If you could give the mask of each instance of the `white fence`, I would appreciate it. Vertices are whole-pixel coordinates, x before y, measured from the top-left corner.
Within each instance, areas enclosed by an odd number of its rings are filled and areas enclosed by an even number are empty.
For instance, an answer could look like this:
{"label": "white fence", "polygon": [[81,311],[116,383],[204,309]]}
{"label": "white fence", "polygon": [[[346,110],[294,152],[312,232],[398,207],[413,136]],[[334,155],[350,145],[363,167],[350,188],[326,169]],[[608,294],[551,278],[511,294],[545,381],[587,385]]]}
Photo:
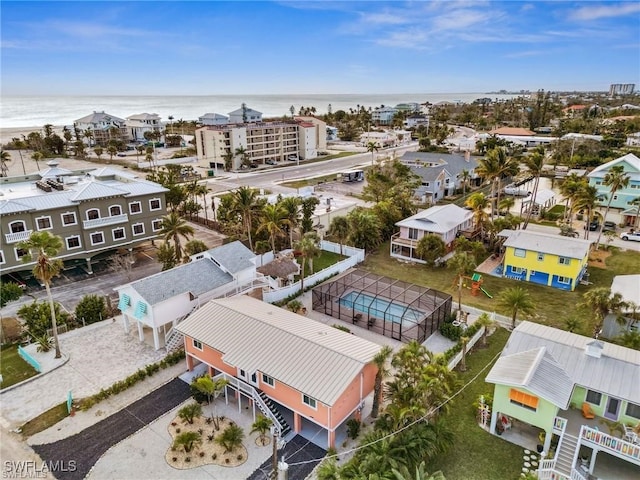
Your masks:
{"label": "white fence", "polygon": [[[490,312],[490,317],[502,327],[510,328],[511,326],[512,319],[509,317],[495,313],[496,312]],[[471,306],[462,304],[462,310],[478,316],[487,313],[485,310],[481,310]]]}
{"label": "white fence", "polygon": [[[469,340],[467,344],[467,354],[482,336],[485,330],[485,327],[481,327]],[[460,351],[449,361],[448,366],[449,370],[453,370],[458,364],[462,359],[463,352]]]}
{"label": "white fence", "polygon": [[[313,285],[330,277],[336,274],[341,273],[363,261],[365,256],[365,250],[343,245],[342,248],[343,254],[349,257],[321,271],[304,278],[304,285],[307,286]],[[301,290],[301,282],[297,280],[294,284],[281,288],[263,292],[263,300],[269,303],[277,302],[282,300],[297,293]],[[322,250],[340,254],[340,245],[335,243],[323,240],[320,245]]]}

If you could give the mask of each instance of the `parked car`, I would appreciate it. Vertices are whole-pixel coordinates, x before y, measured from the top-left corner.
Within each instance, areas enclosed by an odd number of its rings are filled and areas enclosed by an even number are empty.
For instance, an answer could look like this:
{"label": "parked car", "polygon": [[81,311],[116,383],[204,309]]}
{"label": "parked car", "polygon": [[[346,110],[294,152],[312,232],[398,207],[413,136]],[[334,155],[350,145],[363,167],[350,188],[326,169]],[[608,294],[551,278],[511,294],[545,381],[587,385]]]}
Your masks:
{"label": "parked car", "polygon": [[532,193],[525,188],[523,187],[518,187],[513,184],[509,184],[511,185],[507,185],[504,189],[504,193],[507,195],[520,196],[527,196],[531,194]]}
{"label": "parked car", "polygon": [[617,227],[617,226],[615,222],[609,221],[605,221],[603,225],[603,232],[608,232],[606,231],[615,232]]}
{"label": "parked car", "polygon": [[585,223],[584,229],[586,230],[588,226],[589,231],[595,231],[599,229],[600,228],[600,224],[598,220],[596,219],[597,220],[592,220],[591,222],[587,224]]}
{"label": "parked car", "polygon": [[627,232],[623,232],[620,234],[620,238],[625,241],[640,241],[640,232],[636,232],[632,230],[632,231]]}
{"label": "parked car", "polygon": [[267,159],[265,162],[266,164],[271,165],[275,165],[278,163],[275,160],[271,159]]}
{"label": "parked car", "polygon": [[255,169],[259,167],[260,166],[256,163],[251,163],[250,166],[250,168]]}
{"label": "parked car", "polygon": [[288,161],[298,161],[298,156],[296,155],[289,155],[287,158]]}

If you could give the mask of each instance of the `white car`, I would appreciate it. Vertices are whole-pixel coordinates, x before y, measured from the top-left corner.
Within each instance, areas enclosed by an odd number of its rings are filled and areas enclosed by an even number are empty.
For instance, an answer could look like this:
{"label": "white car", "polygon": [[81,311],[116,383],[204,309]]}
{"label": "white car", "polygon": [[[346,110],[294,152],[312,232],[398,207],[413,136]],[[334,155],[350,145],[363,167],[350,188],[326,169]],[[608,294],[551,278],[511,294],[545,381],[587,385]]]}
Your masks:
{"label": "white car", "polygon": [[640,241],[640,232],[637,232],[632,231],[628,232],[622,232],[619,237],[623,240],[628,241]]}

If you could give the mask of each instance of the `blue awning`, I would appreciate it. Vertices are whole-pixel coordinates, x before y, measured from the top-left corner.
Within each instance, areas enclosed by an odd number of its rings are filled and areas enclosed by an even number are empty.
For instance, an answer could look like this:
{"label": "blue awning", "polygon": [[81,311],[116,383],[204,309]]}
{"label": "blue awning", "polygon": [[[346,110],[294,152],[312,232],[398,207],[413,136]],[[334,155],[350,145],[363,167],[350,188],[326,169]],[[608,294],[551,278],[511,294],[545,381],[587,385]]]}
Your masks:
{"label": "blue awning", "polygon": [[129,295],[122,293],[121,292],[118,305],[118,309],[122,311],[125,311],[131,304],[131,299]]}
{"label": "blue awning", "polygon": [[147,312],[147,305],[146,303],[142,301],[138,301],[135,309],[134,316],[139,319],[141,319]]}

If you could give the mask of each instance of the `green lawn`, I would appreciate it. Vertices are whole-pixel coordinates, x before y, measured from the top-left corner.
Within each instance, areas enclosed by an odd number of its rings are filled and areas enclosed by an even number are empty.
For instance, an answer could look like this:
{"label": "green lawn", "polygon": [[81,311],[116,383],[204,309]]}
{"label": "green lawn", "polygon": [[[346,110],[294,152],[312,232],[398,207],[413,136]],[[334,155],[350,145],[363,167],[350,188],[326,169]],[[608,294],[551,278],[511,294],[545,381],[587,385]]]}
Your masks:
{"label": "green lawn", "polygon": [[[310,267],[310,262],[311,261],[307,260],[306,265],[306,276],[316,273],[348,257],[339,254],[322,250],[320,257],[313,259],[313,273]],[[296,259],[298,263],[302,266],[303,257],[297,257]]]}
{"label": "green lawn", "polygon": [[314,186],[322,183],[336,181],[337,174],[331,174],[323,176],[308,178],[286,182],[280,185],[291,188],[302,188],[308,186]]}
{"label": "green lawn", "polygon": [[[483,275],[483,288],[493,295],[493,300],[484,295],[473,297],[468,289],[464,289],[462,303],[485,310],[505,314],[509,313],[499,308],[497,297],[503,289],[517,285],[524,286],[533,298],[536,308],[533,318],[536,322],[560,328],[564,327],[565,318],[576,316],[584,319],[583,326],[575,333],[583,333],[590,336],[593,330],[593,320],[586,310],[581,309],[582,295],[590,289],[601,286],[610,287],[614,275],[636,273],[640,272],[640,256],[637,252],[616,250],[606,261],[607,270],[589,267],[591,286],[579,285],[573,293],[530,283],[521,283],[509,279]],[[430,287],[451,294],[457,302],[457,288],[454,287],[455,273],[447,268],[431,268],[423,265],[402,263],[389,256],[389,241],[380,246],[377,252],[368,255],[362,267],[367,270],[382,275],[403,280],[415,284]]]}
{"label": "green lawn", "polygon": [[[428,467],[427,471],[434,472],[441,469],[446,478],[452,480],[516,480],[522,468],[522,448],[490,434],[477,425],[476,411],[472,405],[479,396],[493,392],[493,385],[485,383],[484,379],[487,375],[491,367],[489,366],[455,399],[447,416],[447,423],[454,435],[454,445],[446,454],[438,456]],[[509,332],[499,328],[488,340],[488,347],[476,349],[467,357],[467,371],[458,375],[462,384],[469,382],[489,363],[493,364],[494,358],[503,348],[509,336]]]}
{"label": "green lawn", "polygon": [[37,374],[36,370],[24,360],[20,356],[17,349],[18,345],[3,346],[0,350],[0,371],[3,379],[1,387],[5,388],[9,386],[20,382]]}
{"label": "green lawn", "polygon": [[69,415],[66,401],[44,412],[37,417],[24,424],[21,428],[21,433],[25,439],[54,425]]}

